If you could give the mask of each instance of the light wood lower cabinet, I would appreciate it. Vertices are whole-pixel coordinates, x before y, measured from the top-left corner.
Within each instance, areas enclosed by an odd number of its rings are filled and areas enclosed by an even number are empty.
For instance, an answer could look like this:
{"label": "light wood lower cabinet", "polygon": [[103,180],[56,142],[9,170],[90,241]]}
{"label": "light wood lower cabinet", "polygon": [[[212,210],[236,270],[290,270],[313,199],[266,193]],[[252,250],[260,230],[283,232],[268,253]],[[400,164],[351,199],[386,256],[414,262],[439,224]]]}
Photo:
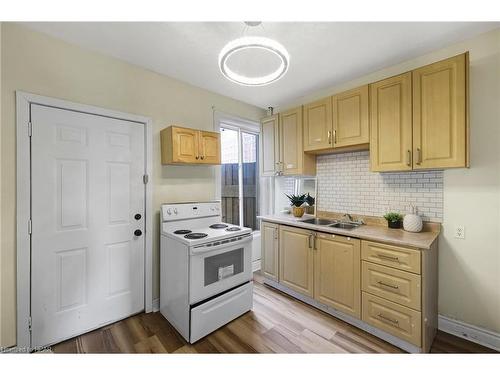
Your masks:
{"label": "light wood lower cabinet", "polygon": [[264,276],[274,280],[278,280],[279,264],[279,249],[278,234],[279,228],[278,224],[266,222],[262,222],[260,232],[261,230],[261,269]]}
{"label": "light wood lower cabinet", "polygon": [[313,274],[314,270],[313,255],[313,241],[314,233],[308,230],[292,227],[280,225],[279,234],[279,281],[284,285],[306,296],[313,297],[314,292],[313,285],[314,281]]}
{"label": "light wood lower cabinet", "polygon": [[[401,342],[410,343],[423,352],[429,351],[437,330],[437,240],[429,250],[421,250],[313,231],[286,225],[280,225],[263,221],[261,227],[263,263],[262,272],[265,277],[287,288],[283,290],[295,295],[289,289],[307,298],[305,301],[338,317],[346,319],[345,314],[349,315],[360,323],[359,327],[366,328],[366,324],[390,335],[391,341],[386,336],[380,335],[395,345],[406,348]],[[336,315],[335,311],[343,314]]]}
{"label": "light wood lower cabinet", "polygon": [[362,290],[413,309],[420,310],[421,306],[421,276],[419,275],[364,261],[362,263]]}
{"label": "light wood lower cabinet", "polygon": [[371,325],[411,343],[417,346],[421,347],[421,313],[417,311],[400,305],[367,293],[363,292],[362,296],[363,304],[363,320]]}
{"label": "light wood lower cabinet", "polygon": [[314,273],[315,277],[314,292],[314,297],[318,302],[332,307],[338,310],[355,317],[361,318],[360,274],[360,240],[342,236],[317,233],[315,241],[315,252]]}

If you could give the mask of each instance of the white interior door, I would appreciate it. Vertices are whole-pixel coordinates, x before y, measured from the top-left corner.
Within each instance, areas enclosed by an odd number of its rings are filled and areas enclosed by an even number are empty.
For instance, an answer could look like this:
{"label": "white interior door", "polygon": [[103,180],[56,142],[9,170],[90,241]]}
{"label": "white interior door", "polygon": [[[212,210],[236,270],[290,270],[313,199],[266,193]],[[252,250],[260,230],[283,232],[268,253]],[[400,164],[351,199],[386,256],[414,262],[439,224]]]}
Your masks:
{"label": "white interior door", "polygon": [[[144,226],[145,188],[143,177],[145,171],[144,124],[38,105],[31,105],[32,137],[31,141],[32,189],[32,237],[31,290],[32,346],[55,343],[144,310],[144,263],[145,245]],[[138,229],[142,234],[133,234]],[[140,213],[140,220],[134,217]]]}

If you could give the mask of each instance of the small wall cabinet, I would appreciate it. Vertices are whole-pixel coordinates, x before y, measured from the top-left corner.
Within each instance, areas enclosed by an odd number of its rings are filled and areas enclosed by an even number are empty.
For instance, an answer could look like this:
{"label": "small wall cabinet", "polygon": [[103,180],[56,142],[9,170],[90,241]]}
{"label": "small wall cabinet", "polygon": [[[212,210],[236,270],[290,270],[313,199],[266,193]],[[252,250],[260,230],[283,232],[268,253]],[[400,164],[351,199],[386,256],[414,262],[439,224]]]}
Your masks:
{"label": "small wall cabinet", "polygon": [[220,133],[175,126],[171,126],[160,131],[161,145],[161,164],[221,164],[220,147]]}

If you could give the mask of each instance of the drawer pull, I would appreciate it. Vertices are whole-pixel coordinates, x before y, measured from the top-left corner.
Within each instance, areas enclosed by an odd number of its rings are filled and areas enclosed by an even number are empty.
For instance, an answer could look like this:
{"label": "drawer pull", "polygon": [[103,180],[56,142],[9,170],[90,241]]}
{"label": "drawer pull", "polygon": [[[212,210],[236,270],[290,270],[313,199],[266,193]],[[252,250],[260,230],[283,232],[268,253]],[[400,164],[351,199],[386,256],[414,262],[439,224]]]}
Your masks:
{"label": "drawer pull", "polygon": [[399,286],[395,285],[391,285],[383,282],[382,281],[378,281],[376,282],[380,285],[394,289],[399,289]]}
{"label": "drawer pull", "polygon": [[389,322],[395,325],[399,325],[399,323],[397,319],[392,319],[383,315],[384,314],[380,313],[378,315],[379,318],[385,319],[384,320]]}
{"label": "drawer pull", "polygon": [[392,261],[397,262],[399,263],[399,259],[398,257],[390,256],[382,254],[377,253],[377,257],[379,257],[379,258],[388,260]]}

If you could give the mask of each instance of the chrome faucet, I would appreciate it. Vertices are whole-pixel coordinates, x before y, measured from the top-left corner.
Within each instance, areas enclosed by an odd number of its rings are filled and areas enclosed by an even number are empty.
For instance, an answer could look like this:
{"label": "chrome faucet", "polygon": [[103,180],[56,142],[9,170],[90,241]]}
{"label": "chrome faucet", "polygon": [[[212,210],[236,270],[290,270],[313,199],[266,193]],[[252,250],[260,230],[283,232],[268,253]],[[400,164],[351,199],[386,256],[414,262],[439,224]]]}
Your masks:
{"label": "chrome faucet", "polygon": [[354,221],[353,217],[351,215],[347,213],[346,212],[343,216],[343,218],[347,218],[349,222],[350,220],[351,222]]}
{"label": "chrome faucet", "polygon": [[363,220],[362,219],[356,220],[354,220],[354,219],[350,214],[346,213],[343,216],[343,218],[347,218],[347,222],[351,223],[356,224],[362,225],[365,224]]}

